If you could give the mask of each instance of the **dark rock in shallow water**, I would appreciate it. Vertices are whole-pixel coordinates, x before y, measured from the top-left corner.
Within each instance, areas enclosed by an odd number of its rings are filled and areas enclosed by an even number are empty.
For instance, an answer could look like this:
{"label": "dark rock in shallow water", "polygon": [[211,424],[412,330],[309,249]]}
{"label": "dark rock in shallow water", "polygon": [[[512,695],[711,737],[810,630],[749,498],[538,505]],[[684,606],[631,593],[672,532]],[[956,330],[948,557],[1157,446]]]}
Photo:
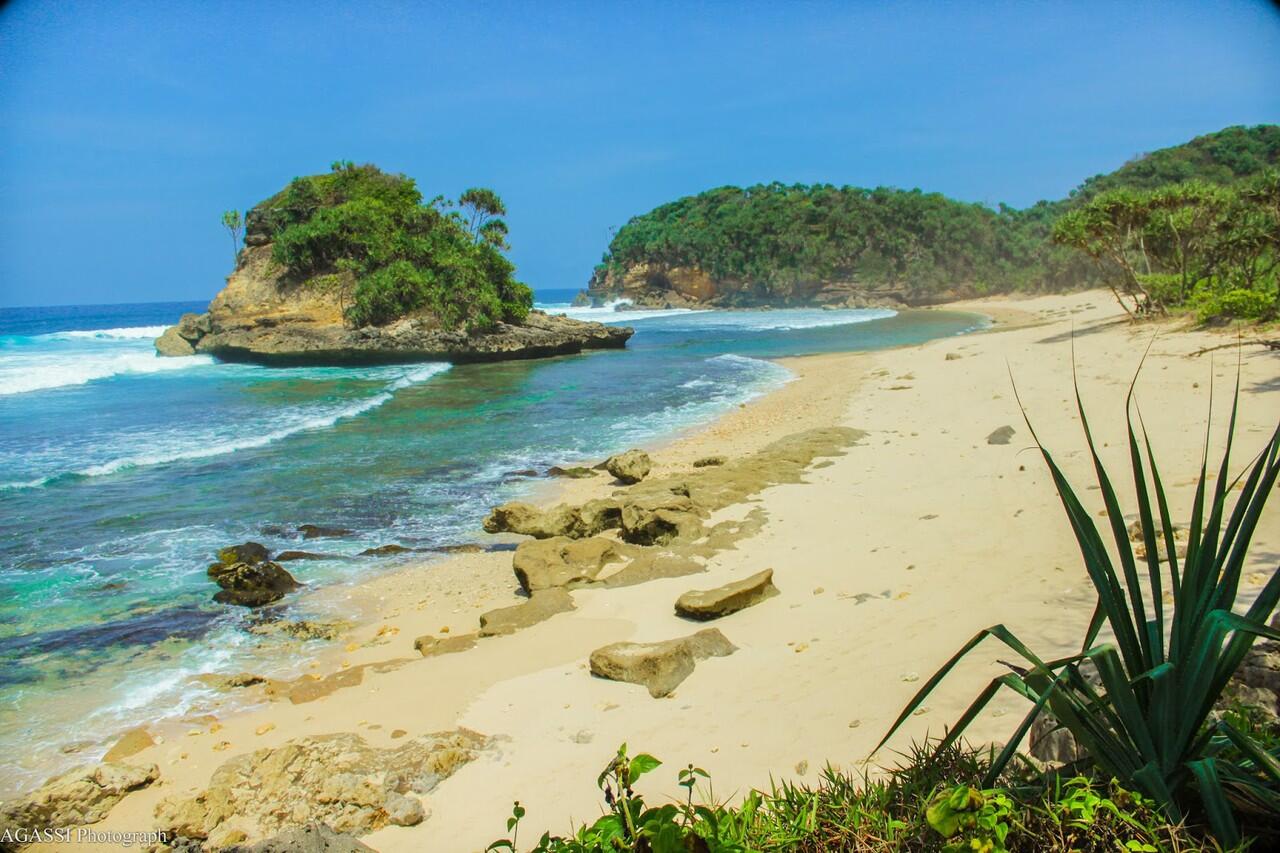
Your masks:
{"label": "dark rock in shallow water", "polygon": [[270,551],[260,543],[250,541],[241,544],[220,549],[217,554],[219,562],[228,565],[239,562],[254,564],[270,559]]}
{"label": "dark rock in shallow water", "polygon": [[353,535],[354,531],[344,528],[328,527],[309,524],[304,524],[297,528],[298,532],[302,535],[304,539],[327,538],[341,538]]}
{"label": "dark rock in shallow water", "polygon": [[301,560],[315,560],[336,559],[336,555],[329,555],[297,550],[290,550],[279,553],[275,558],[276,562],[283,562]]}
{"label": "dark rock in shallow water", "polygon": [[596,470],[592,468],[583,466],[574,466],[568,467],[552,466],[546,472],[547,476],[577,479],[597,476]]}
{"label": "dark rock in shallow water", "polygon": [[519,469],[521,470],[510,471],[505,473],[504,477],[511,478],[531,478],[539,476],[538,472],[534,469]]}
{"label": "dark rock in shallow water", "polygon": [[393,543],[366,549],[359,554],[359,556],[385,556],[399,554],[414,550],[398,544]]}
{"label": "dark rock in shallow water", "polygon": [[286,594],[299,588],[301,584],[287,571],[276,563],[268,561],[257,563],[212,564],[208,570],[208,576],[222,588],[214,597],[216,602],[251,607],[257,607],[280,600]]}

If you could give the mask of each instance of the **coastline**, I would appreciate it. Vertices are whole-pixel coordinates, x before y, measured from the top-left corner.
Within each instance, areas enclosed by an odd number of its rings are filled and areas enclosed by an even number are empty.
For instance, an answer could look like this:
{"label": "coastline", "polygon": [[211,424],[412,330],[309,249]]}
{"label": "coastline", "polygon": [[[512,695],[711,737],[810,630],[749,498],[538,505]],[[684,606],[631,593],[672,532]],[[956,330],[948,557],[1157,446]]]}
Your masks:
{"label": "coastline", "polygon": [[[1045,653],[1072,646],[1092,606],[1065,522],[1009,392],[1006,359],[1035,424],[1076,482],[1089,482],[1070,398],[1070,347],[1073,328],[1086,402],[1112,453],[1119,453],[1117,405],[1152,327],[1123,324],[1108,293],[974,300],[937,307],[993,316],[993,329],[894,349],[777,359],[795,379],[706,425],[652,446],[655,478],[688,470],[694,459],[713,454],[741,456],[807,428],[844,425],[868,434],[825,467],[810,467],[803,484],[776,485],[712,519],[739,518],[757,506],[769,516],[759,533],[711,556],[704,574],[657,580],[620,590],[575,589],[576,610],[461,653],[423,659],[412,647],[416,635],[471,632],[481,612],[517,603],[509,551],[464,553],[310,594],[332,609],[357,615],[356,624],[308,666],[322,677],[360,671],[360,681],[302,704],[277,701],[236,713],[154,727],[163,740],[126,760],[160,765],[161,781],[124,799],[98,827],[121,830],[149,828],[156,801],[201,788],[216,767],[233,756],[307,735],[354,730],[375,746],[389,747],[396,728],[415,734],[465,727],[502,739],[425,798],[429,817],[414,828],[384,828],[361,839],[378,850],[473,850],[500,835],[513,798],[525,802],[533,835],[597,815],[595,775],[623,740],[678,767],[691,760],[711,771],[718,795],[735,797],[779,774],[812,780],[824,761],[858,767],[916,687],[911,676],[925,677],[976,629],[1003,619]],[[652,700],[642,688],[589,677],[584,664],[591,650],[620,639],[656,640],[685,635],[697,628],[672,616],[670,603],[684,590],[705,588],[772,567],[781,596],[716,622],[740,651],[706,662],[668,699]],[[1219,334],[1194,332],[1158,338],[1138,388],[1148,405],[1203,403],[1211,362],[1185,356]],[[952,721],[993,670],[990,661],[969,663],[891,745],[899,747]],[[1246,443],[1280,395],[1272,362],[1245,352],[1241,435]],[[1202,431],[1153,428],[1158,448],[1170,454],[1174,494],[1184,498],[1186,462],[1197,454]],[[617,488],[604,476],[543,483],[533,501],[579,503]],[[985,714],[977,735],[1000,739],[1016,724],[1019,703],[1007,697]],[[1280,550],[1280,520],[1273,508],[1259,529],[1255,555]],[[1012,445],[987,445],[986,434],[1006,424],[1016,429]],[[656,795],[675,796],[674,770],[645,786]],[[1227,379],[1221,358],[1212,372]]]}

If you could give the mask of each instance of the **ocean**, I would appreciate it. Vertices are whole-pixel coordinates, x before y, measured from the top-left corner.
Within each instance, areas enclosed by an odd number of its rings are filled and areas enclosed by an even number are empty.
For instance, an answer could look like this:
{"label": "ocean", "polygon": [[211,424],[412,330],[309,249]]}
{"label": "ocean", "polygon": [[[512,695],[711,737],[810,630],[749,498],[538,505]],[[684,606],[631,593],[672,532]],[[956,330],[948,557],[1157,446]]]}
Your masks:
{"label": "ocean", "polygon": [[[351,583],[431,556],[429,549],[484,540],[478,525],[490,506],[526,495],[537,480],[517,472],[587,462],[694,427],[789,380],[773,357],[898,346],[972,331],[986,324],[977,315],[942,311],[835,310],[705,311],[569,307],[573,291],[541,291],[537,303],[548,311],[636,328],[627,349],[540,360],[477,365],[424,364],[349,368],[275,368],[219,363],[205,356],[170,360],[155,356],[151,341],[183,312],[204,310],[204,302],[0,309],[0,662],[0,796],[38,784],[52,771],[98,757],[120,731],[147,720],[186,713],[207,695],[194,675],[248,671],[283,677],[299,674],[306,660],[271,653],[273,640],[245,632],[247,610],[214,604],[205,570],[218,548],[248,540],[329,554],[331,559],[289,563],[289,570],[311,586]],[[303,542],[293,533],[301,523],[347,528],[351,537]],[[393,557],[358,557],[360,550],[393,543],[428,551]],[[74,756],[61,749],[84,741]]]}

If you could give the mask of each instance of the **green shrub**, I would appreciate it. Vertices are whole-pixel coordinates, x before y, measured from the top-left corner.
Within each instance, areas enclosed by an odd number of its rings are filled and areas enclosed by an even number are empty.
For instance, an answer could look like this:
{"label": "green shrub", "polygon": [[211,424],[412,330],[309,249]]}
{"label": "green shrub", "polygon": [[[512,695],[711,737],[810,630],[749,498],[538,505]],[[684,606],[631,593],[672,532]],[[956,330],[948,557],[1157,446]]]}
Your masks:
{"label": "green shrub", "polygon": [[770,792],[750,791],[738,805],[694,802],[694,787],[708,778],[704,771],[689,764],[676,777],[687,792],[684,801],[651,807],[632,787],[638,778],[661,766],[657,759],[643,754],[630,758],[624,745],[597,780],[605,798],[606,814],[568,836],[545,833],[531,845],[522,848],[518,835],[527,810],[517,801],[507,822],[508,836],[489,845],[488,851],[547,853],[685,853],[692,851],[765,851],[783,853],[898,853],[902,851],[984,851],[990,853],[1089,853],[1222,850],[1220,845],[1166,821],[1155,802],[1115,784],[1077,775],[1045,781],[1028,765],[1001,773],[1001,786],[980,788],[979,780],[989,773],[994,755],[952,743],[939,747],[914,747],[904,762],[877,779],[858,779],[827,767],[814,788],[787,782],[774,785]]}
{"label": "green shrub", "polygon": [[532,306],[532,290],[514,279],[514,268],[504,256],[506,226],[495,214],[504,210],[500,199],[490,190],[469,190],[464,197],[469,216],[465,218],[439,197],[425,204],[412,178],[387,174],[373,166],[335,163],[331,173],[293,179],[287,188],[249,212],[249,232],[266,235],[272,242],[272,257],[296,279],[315,284],[331,283],[333,274],[345,272],[354,276],[354,289],[345,316],[353,326],[382,325],[421,309],[431,312],[445,327],[481,330],[500,322],[523,322]]}
{"label": "green shrub", "polygon": [[1255,320],[1268,319],[1275,316],[1277,306],[1274,282],[1269,289],[1236,287],[1224,285],[1215,279],[1208,279],[1198,283],[1191,296],[1190,305],[1202,323],[1219,318],[1228,318],[1244,320]]}

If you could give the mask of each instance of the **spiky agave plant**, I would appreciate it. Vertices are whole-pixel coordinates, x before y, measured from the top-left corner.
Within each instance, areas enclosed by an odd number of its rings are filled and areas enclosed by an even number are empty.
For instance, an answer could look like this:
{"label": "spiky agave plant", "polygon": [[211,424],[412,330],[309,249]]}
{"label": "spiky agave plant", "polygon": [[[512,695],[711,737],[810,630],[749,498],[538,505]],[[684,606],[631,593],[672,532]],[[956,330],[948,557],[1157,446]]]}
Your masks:
{"label": "spiky agave plant", "polygon": [[[1079,654],[1044,662],[1002,624],[985,629],[972,638],[921,688],[880,743],[884,744],[965,655],[989,637],[1002,642],[1028,663],[990,682],[941,741],[940,750],[954,742],[1003,685],[1030,699],[1034,705],[992,764],[985,784],[990,787],[1008,764],[1038,715],[1045,710],[1077,739],[1099,770],[1156,799],[1175,824],[1198,799],[1213,832],[1229,846],[1241,838],[1232,809],[1280,816],[1280,756],[1263,748],[1251,737],[1210,712],[1258,635],[1280,640],[1280,634],[1265,624],[1280,598],[1280,566],[1243,615],[1234,612],[1243,564],[1266,500],[1280,475],[1280,424],[1245,472],[1232,481],[1229,466],[1239,400],[1238,379],[1226,443],[1216,479],[1209,485],[1208,435],[1192,508],[1184,561],[1179,564],[1166,494],[1140,413],[1135,428],[1132,384],[1126,399],[1128,445],[1145,556],[1145,586],[1112,482],[1099,458],[1076,383],[1076,399],[1119,561],[1117,568],[1092,518],[1027,419],[1028,427],[1049,469],[1076,538],[1098,601]],[[1087,661],[1097,670],[1094,684],[1081,671]],[[1167,620],[1164,605],[1166,579],[1173,603]],[[1097,641],[1104,625],[1114,634],[1114,642]],[[1238,497],[1228,513],[1228,494],[1239,488]],[[1162,572],[1161,557],[1168,561],[1167,578]]]}

